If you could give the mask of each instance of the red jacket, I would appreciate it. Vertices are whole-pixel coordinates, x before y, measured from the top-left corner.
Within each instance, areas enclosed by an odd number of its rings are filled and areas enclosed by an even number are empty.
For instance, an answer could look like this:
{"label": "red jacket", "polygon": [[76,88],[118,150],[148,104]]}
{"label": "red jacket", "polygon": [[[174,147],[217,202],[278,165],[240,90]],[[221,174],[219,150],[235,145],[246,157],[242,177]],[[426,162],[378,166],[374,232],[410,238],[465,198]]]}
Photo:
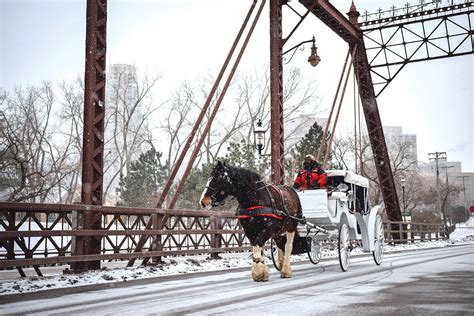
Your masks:
{"label": "red jacket", "polygon": [[295,179],[293,187],[297,189],[311,189],[324,188],[326,185],[326,175],[324,171],[318,167],[314,167],[316,168],[310,170],[308,169],[304,169],[299,171]]}

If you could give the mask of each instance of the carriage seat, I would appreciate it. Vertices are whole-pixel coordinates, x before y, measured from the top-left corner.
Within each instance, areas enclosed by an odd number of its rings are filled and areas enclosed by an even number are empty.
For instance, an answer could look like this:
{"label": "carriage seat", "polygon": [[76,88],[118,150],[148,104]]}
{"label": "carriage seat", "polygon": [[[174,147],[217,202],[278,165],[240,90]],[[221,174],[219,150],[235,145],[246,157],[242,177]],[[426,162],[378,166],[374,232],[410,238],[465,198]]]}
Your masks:
{"label": "carriage seat", "polygon": [[308,190],[297,192],[301,203],[303,214],[307,220],[327,217],[328,205],[328,200],[327,193],[326,189],[317,189],[313,190]]}

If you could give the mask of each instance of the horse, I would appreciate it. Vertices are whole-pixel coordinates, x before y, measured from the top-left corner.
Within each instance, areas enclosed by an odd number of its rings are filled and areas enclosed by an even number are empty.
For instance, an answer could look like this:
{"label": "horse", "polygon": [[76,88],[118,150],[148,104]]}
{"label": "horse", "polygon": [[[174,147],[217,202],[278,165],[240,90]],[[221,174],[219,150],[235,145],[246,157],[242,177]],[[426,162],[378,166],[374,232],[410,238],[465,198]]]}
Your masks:
{"label": "horse", "polygon": [[[293,249],[293,243],[297,229],[298,219],[302,218],[302,208],[297,194],[293,188],[285,185],[279,186],[265,183],[257,173],[241,168],[230,166],[218,161],[211,173],[200,199],[201,207],[209,209],[213,206],[221,204],[228,196],[232,196],[237,200],[239,205],[236,213],[245,234],[252,246],[253,263],[251,273],[253,280],[257,282],[268,281],[268,268],[265,264],[262,251],[264,245],[271,237],[276,240],[278,247],[278,261],[282,278],[292,278],[292,272],[289,259]],[[282,233],[286,235],[286,243],[284,237]]]}

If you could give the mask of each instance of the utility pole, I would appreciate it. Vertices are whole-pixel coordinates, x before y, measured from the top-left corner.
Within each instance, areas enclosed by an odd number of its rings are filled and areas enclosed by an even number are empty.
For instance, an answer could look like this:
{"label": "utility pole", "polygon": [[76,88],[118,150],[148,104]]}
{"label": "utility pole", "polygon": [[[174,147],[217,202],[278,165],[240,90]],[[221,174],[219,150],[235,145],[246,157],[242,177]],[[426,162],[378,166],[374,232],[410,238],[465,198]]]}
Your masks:
{"label": "utility pole", "polygon": [[[446,219],[446,213],[445,209],[446,207],[446,203],[450,203],[449,198],[449,186],[448,173],[448,169],[450,168],[454,168],[454,166],[448,166],[447,165],[439,167],[446,170],[446,196],[443,201],[442,210],[443,215]],[[451,225],[451,221],[449,218],[449,222]]]}
{"label": "utility pole", "polygon": [[469,179],[469,176],[458,176],[457,179],[462,179],[463,187],[464,203],[465,208],[467,209],[467,204],[465,190],[465,180]]}
{"label": "utility pole", "polygon": [[437,197],[436,210],[437,214],[440,214],[440,199],[439,180],[439,165],[438,161],[443,158],[446,162],[446,152],[436,152],[434,153],[428,153],[429,158],[430,162],[431,160],[435,160],[436,164],[436,185]]}

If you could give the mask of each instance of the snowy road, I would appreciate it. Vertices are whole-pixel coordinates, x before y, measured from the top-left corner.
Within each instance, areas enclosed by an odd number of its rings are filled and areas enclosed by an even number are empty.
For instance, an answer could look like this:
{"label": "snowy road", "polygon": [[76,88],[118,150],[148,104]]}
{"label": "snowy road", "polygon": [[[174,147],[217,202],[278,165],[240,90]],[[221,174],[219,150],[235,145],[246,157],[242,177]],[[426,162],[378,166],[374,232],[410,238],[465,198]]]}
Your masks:
{"label": "snowy road", "polygon": [[155,314],[246,314],[254,313],[265,314],[316,314],[329,312],[343,314],[431,314],[470,314],[474,309],[474,244],[461,246],[388,254],[381,266],[376,266],[371,256],[352,258],[348,273],[342,273],[336,260],[325,261],[315,266],[309,263],[298,264],[293,266],[294,275],[292,279],[280,279],[278,273],[272,267],[269,283],[256,283],[251,280],[249,271],[241,271],[230,270],[226,273],[209,273],[198,275],[189,275],[178,280],[168,280],[124,287],[92,291],[77,294],[65,294],[59,297],[0,304],[0,314],[33,314],[37,315],[56,314],[95,314],[99,315],[112,314],[128,315]]}

